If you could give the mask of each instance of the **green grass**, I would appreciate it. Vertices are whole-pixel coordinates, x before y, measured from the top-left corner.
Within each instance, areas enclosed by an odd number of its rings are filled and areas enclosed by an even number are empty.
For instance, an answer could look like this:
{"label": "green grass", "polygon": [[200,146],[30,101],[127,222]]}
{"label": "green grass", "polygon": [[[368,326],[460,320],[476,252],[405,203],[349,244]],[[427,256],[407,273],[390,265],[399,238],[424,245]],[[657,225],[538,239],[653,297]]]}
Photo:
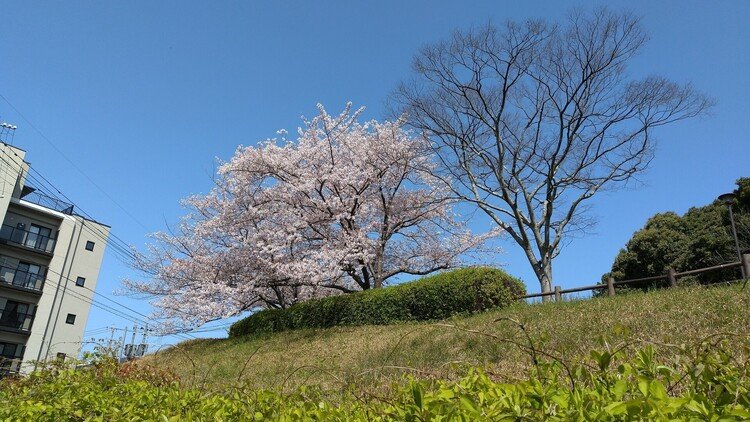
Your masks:
{"label": "green grass", "polygon": [[[528,349],[527,333],[535,349],[570,363],[585,358],[601,337],[612,343],[626,343],[634,348],[642,347],[644,342],[657,344],[664,353],[669,353],[669,345],[695,344],[710,336],[726,337],[730,343],[743,344],[750,319],[750,288],[743,291],[739,285],[708,287],[698,286],[648,292],[634,292],[612,298],[607,297],[540,304],[517,303],[507,308],[438,322],[302,330],[237,338],[189,341],[146,358],[142,362],[175,372],[186,385],[220,390],[235,384],[240,380],[255,388],[292,390],[302,385],[315,385],[325,389],[339,389],[346,385],[365,383],[370,387],[388,386],[408,373],[422,378],[459,379],[472,366],[483,367],[492,378],[509,381],[525,378],[532,364]],[[525,333],[512,320],[523,323]]]}

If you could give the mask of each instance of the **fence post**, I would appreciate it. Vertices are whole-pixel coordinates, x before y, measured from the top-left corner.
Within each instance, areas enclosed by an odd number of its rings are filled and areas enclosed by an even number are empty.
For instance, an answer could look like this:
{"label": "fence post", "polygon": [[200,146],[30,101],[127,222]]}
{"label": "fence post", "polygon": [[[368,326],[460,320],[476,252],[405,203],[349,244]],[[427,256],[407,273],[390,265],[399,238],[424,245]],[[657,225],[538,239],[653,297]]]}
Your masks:
{"label": "fence post", "polygon": [[608,296],[610,296],[611,297],[616,295],[615,290],[614,281],[613,277],[608,277],[607,282],[608,292]]}
{"label": "fence post", "polygon": [[667,278],[669,282],[669,287],[677,287],[677,281],[675,273],[676,273],[674,269],[672,268],[668,268],[667,273]]}
{"label": "fence post", "polygon": [[743,253],[742,256],[742,260],[741,264],[744,269],[744,274],[746,278],[746,279],[750,278],[750,253]]}
{"label": "fence post", "polygon": [[561,301],[561,290],[559,286],[555,286],[554,291],[555,297],[555,301],[557,302]]}

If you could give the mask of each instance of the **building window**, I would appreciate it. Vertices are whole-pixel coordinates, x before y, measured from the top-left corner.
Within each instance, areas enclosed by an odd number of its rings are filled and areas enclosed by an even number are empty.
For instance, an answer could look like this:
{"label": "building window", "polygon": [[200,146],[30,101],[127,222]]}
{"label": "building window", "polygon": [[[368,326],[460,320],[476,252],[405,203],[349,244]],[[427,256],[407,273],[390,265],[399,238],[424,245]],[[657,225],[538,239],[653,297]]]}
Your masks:
{"label": "building window", "polygon": [[80,277],[77,277],[76,282],[75,281],[76,286],[83,287],[85,284],[85,279],[86,278],[78,276]]}
{"label": "building window", "polygon": [[93,251],[95,243],[92,241],[87,241],[86,244],[85,249],[89,251]]}
{"label": "building window", "polygon": [[0,313],[0,326],[8,327],[19,330],[29,331],[33,315],[30,311],[32,310],[30,304],[8,300],[4,298],[0,298],[0,303],[4,302],[3,307]]}
{"label": "building window", "polygon": [[0,342],[0,365],[4,359],[14,359],[20,357],[21,353],[21,346],[13,343]]}
{"label": "building window", "polygon": [[76,315],[74,314],[67,314],[66,321],[67,324],[71,324],[72,325],[74,324],[76,319]]}
{"label": "building window", "polygon": [[45,271],[42,266],[22,261],[19,262],[16,268],[15,275],[12,280],[12,284],[26,288],[40,290],[45,277]]}
{"label": "building window", "polygon": [[24,245],[31,248],[47,251],[51,238],[51,229],[46,227],[40,226],[35,224],[31,224],[26,236],[25,240]]}

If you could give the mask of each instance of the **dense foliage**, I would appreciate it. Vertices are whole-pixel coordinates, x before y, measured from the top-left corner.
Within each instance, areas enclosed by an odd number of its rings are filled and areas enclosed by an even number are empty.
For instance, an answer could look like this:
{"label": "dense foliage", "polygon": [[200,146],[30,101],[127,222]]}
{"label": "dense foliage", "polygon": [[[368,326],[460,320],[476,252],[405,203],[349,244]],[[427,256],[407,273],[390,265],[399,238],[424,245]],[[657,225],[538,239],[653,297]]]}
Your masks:
{"label": "dense foliage", "polygon": [[[611,275],[617,280],[632,279],[664,274],[669,267],[679,271],[706,267],[738,260],[736,250],[732,237],[727,205],[715,200],[709,205],[691,208],[682,216],[669,212],[657,214],[649,219],[644,228],[636,232],[617,256],[613,264],[611,272],[603,277]],[[742,178],[737,181],[736,198],[733,208],[741,249],[750,248],[750,178]],[[739,277],[739,270],[705,273],[692,279],[704,283],[709,283]]]}
{"label": "dense foliage", "polygon": [[260,311],[234,324],[230,330],[230,336],[304,328],[319,328],[343,325],[385,324],[402,321],[416,321],[440,319],[458,314],[505,306],[514,301],[517,297],[525,294],[525,287],[521,281],[498,269],[482,267],[474,267],[450,271],[423,278],[416,281],[386,288],[307,301],[285,309],[272,309]]}
{"label": "dense foliage", "polygon": [[344,388],[337,393],[324,393],[314,388],[306,387],[290,392],[256,390],[243,385],[221,393],[210,393],[197,389],[183,388],[167,375],[146,367],[122,367],[106,360],[93,368],[76,370],[63,368],[40,371],[25,379],[0,383],[0,420],[64,421],[69,420],[143,421],[214,420],[250,421],[271,420],[291,421],[310,420],[345,421],[410,421],[597,420],[744,420],[750,417],[750,381],[745,350],[740,351],[705,343],[694,349],[678,349],[670,361],[659,361],[652,347],[647,346],[626,357],[619,346],[609,346],[605,341],[600,349],[592,351],[589,361],[573,365],[554,360],[540,361],[525,379],[512,382],[495,381],[477,368],[457,382],[413,380],[395,386],[388,393],[374,394],[365,386]]}

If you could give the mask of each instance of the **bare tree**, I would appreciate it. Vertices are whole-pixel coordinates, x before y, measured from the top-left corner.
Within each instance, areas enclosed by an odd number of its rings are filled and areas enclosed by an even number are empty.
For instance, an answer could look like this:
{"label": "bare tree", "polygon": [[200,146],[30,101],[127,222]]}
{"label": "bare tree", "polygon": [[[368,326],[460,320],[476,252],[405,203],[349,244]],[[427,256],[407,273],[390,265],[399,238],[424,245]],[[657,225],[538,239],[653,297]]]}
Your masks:
{"label": "bare tree", "polygon": [[490,25],[467,31],[455,31],[449,40],[421,48],[413,62],[415,77],[397,89],[393,97],[394,112],[407,114],[411,126],[430,137],[440,163],[439,176],[459,198],[479,207],[521,247],[534,270],[543,292],[551,291],[552,263],[571,232],[582,232],[594,222],[586,216],[587,201],[602,190],[620,187],[645,169],[653,156],[654,128],[703,113],[713,102],[687,85],[679,85],[656,75],[637,80],[628,77],[626,66],[648,39],[637,18],[627,13],[614,13],[603,9],[591,14],[575,12],[561,25],[539,21],[511,22],[501,27]]}

